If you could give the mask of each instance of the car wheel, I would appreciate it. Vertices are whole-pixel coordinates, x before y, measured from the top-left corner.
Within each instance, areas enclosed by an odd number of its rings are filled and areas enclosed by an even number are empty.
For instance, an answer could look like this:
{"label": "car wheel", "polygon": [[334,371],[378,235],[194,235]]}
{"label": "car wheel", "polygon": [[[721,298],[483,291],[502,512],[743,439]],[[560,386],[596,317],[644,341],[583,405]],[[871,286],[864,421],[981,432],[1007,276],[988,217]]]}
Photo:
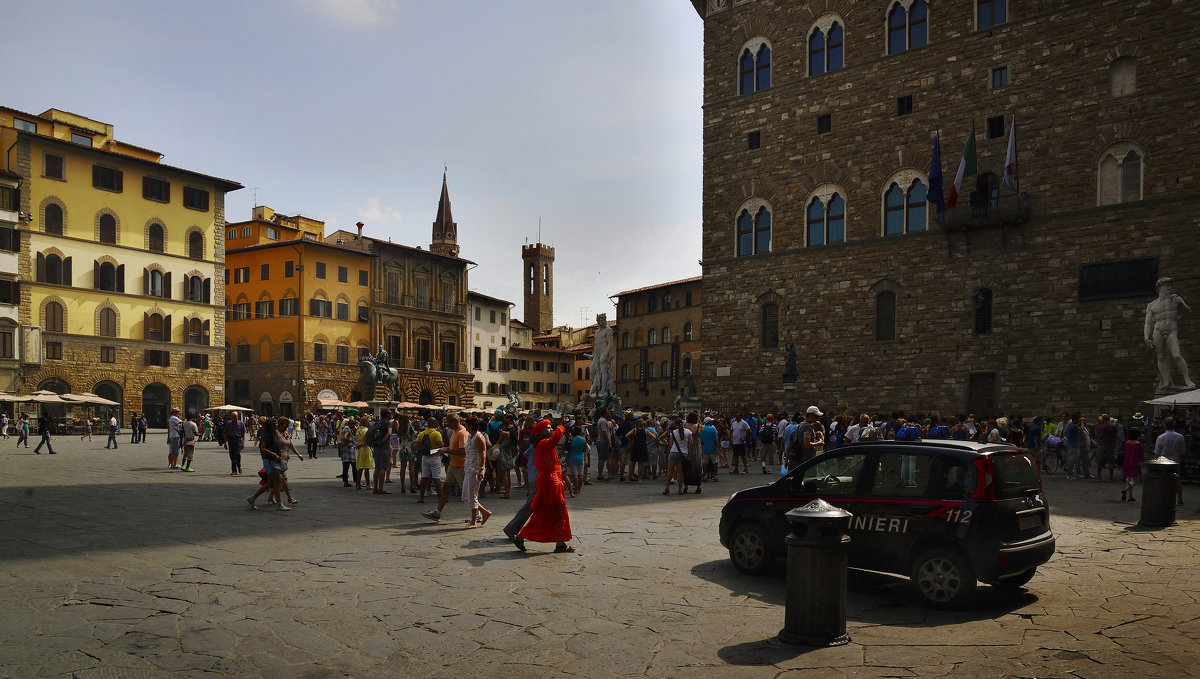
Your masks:
{"label": "car wheel", "polygon": [[729,552],[731,561],[738,570],[744,573],[758,575],[765,573],[772,564],[774,556],[767,532],[760,524],[748,523],[739,526],[733,531],[729,544]]}
{"label": "car wheel", "polygon": [[913,564],[911,578],[922,597],[928,604],[939,607],[958,605],[974,590],[976,583],[974,572],[968,561],[958,552],[947,549],[931,549],[920,554]]}
{"label": "car wheel", "polygon": [[1036,572],[1036,568],[1031,568],[1018,575],[994,582],[992,586],[1005,590],[1015,590],[1020,588],[1026,584],[1032,579]]}

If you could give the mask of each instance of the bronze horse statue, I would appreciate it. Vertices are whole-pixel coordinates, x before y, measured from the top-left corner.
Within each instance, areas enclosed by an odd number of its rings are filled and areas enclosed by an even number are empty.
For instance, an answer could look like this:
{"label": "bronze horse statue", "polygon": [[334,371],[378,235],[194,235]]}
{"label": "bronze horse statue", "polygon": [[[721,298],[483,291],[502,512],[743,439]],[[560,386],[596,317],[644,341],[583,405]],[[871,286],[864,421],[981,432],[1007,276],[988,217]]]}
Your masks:
{"label": "bronze horse statue", "polygon": [[398,373],[397,369],[378,364],[372,358],[362,358],[358,363],[365,394],[373,398],[378,384],[387,387],[389,396],[393,396],[398,386]]}

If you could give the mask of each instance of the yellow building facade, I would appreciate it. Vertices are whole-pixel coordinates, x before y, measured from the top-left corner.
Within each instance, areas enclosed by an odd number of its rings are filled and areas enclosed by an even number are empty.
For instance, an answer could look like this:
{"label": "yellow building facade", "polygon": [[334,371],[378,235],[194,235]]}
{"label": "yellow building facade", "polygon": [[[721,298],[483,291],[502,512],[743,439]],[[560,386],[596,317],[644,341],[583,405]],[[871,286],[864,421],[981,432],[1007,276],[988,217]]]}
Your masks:
{"label": "yellow building facade", "polygon": [[316,409],[318,397],[354,401],[375,397],[361,394],[358,360],[373,352],[370,298],[373,253],[356,244],[325,243],[323,222],[300,216],[286,216],[259,205],[250,221],[229,224],[225,230],[226,270],[228,392],[232,403],[255,409],[258,413],[295,416]]}
{"label": "yellow building facade", "polygon": [[[190,415],[224,399],[224,199],[225,193],[242,188],[239,183],[163,164],[160,153],[115,140],[111,125],[53,108],[37,116],[0,106],[0,144],[10,151],[0,161],[4,170],[19,177],[19,219],[11,236],[17,264],[17,323],[10,347],[17,367],[1,390],[23,393],[42,388],[60,392],[94,392],[121,403],[121,418],[144,411],[152,427],[164,426],[171,406],[180,407]],[[0,355],[5,351],[5,338],[0,335]]]}

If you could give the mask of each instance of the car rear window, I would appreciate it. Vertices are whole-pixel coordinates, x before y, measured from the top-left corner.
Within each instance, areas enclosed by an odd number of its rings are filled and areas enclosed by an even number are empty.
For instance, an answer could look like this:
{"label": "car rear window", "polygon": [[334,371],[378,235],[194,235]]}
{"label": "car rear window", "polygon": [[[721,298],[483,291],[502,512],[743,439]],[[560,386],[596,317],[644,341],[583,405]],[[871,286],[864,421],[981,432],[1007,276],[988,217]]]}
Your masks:
{"label": "car rear window", "polygon": [[990,455],[996,474],[996,493],[998,499],[1010,499],[1024,497],[1029,490],[1038,490],[1040,486],[1038,472],[1033,461],[1027,454],[1019,453],[997,453]]}

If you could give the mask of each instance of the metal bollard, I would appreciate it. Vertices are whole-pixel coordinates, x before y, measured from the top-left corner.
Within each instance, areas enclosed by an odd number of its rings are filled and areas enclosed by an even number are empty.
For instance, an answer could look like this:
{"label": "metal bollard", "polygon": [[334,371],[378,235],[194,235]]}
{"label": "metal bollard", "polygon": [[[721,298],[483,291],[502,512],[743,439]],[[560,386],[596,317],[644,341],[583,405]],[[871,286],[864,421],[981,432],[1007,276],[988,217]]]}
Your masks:
{"label": "metal bollard", "polygon": [[812,646],[839,646],[850,642],[850,636],[846,633],[847,545],[851,539],[845,534],[852,517],[850,513],[817,498],[804,506],[789,511],[786,516],[791,524],[791,533],[785,537],[788,549],[785,625],[778,638],[785,643]]}
{"label": "metal bollard", "polygon": [[1165,457],[1160,456],[1145,463],[1143,467],[1143,484],[1139,525],[1145,527],[1160,527],[1169,526],[1175,523],[1176,506],[1175,501],[1180,465]]}

